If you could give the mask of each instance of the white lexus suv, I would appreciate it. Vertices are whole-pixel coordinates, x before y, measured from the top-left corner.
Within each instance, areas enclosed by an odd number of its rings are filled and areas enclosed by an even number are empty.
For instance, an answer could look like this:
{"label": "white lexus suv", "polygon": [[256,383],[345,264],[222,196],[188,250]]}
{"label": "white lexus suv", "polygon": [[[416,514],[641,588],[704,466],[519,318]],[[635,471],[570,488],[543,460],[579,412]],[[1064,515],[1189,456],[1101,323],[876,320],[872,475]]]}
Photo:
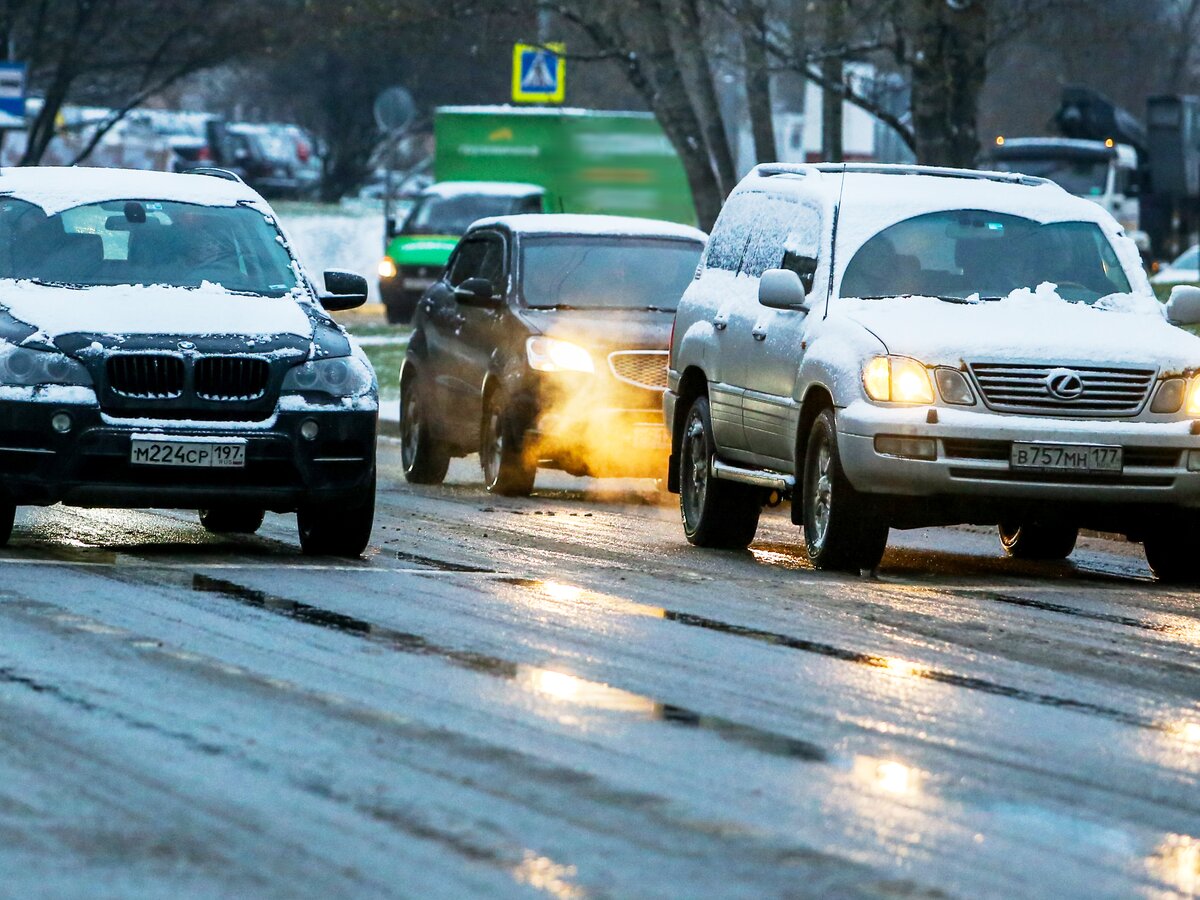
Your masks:
{"label": "white lexus suv", "polygon": [[1009,174],[877,165],[772,165],[760,165],[734,190],[717,221],[696,277],[678,306],[664,408],[673,443],[669,487],[680,493],[685,535],[698,546],[744,547],[753,539],[762,505],[791,497],[793,522],[803,526],[809,557],[818,568],[869,569],[881,560],[889,529],[963,523],[998,525],[1002,545],[1013,557],[1059,559],[1072,553],[1080,527],[1119,532],[1144,543],[1150,566],[1164,581],[1200,580],[1200,563],[1191,545],[1200,510],[1200,339],[1176,326],[1200,322],[1200,289],[1179,287],[1165,307],[1155,299],[1140,265],[1137,249],[1107,212],[1045,180]]}

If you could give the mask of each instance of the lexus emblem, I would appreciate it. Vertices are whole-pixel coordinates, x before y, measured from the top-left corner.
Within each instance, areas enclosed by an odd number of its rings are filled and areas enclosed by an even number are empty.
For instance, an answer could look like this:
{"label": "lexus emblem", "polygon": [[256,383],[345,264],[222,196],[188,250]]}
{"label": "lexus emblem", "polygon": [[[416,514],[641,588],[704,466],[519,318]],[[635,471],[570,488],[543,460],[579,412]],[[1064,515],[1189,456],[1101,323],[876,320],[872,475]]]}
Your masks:
{"label": "lexus emblem", "polygon": [[187,351],[194,350],[197,346],[192,342],[186,340],[178,342],[178,346],[180,350]]}
{"label": "lexus emblem", "polygon": [[1064,400],[1073,400],[1079,398],[1084,393],[1084,385],[1081,377],[1075,371],[1064,368],[1056,368],[1047,375],[1045,382],[1050,393],[1053,397]]}

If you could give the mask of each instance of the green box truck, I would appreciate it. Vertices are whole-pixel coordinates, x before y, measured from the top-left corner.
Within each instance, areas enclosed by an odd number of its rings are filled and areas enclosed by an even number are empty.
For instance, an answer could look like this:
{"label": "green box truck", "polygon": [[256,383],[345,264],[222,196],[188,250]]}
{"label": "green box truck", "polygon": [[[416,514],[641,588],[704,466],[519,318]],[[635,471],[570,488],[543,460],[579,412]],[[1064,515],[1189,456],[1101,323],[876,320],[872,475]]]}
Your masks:
{"label": "green box truck", "polygon": [[462,221],[467,210],[479,217],[531,211],[614,214],[696,224],[694,205],[681,162],[652,113],[493,106],[438,108],[435,117],[435,184],[421,195],[398,228],[389,223],[387,251],[380,265],[380,289],[391,322],[408,321],[425,286],[438,276],[467,222]]}

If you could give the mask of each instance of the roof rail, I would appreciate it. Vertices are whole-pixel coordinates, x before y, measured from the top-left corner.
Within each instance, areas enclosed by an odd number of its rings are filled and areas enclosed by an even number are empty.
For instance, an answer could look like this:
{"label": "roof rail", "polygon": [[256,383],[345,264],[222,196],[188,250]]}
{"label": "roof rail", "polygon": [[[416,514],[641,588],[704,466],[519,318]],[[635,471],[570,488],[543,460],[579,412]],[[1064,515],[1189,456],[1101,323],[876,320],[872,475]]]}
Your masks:
{"label": "roof rail", "polygon": [[208,166],[206,167],[196,167],[184,171],[183,174],[194,175],[199,175],[219,178],[223,180],[244,184],[243,179],[236,173],[228,169],[218,167]]}
{"label": "roof rail", "polygon": [[805,176],[811,174],[817,168],[810,164],[798,163],[770,162],[756,165],[753,170],[754,174],[760,177],[769,177],[781,175]]}
{"label": "roof rail", "polygon": [[843,172],[852,173],[890,175],[917,175],[1022,184],[1026,186],[1036,186],[1055,183],[1048,179],[1016,173],[943,167],[897,164],[865,163],[850,163],[846,164],[818,163],[811,167],[823,173],[835,174]]}

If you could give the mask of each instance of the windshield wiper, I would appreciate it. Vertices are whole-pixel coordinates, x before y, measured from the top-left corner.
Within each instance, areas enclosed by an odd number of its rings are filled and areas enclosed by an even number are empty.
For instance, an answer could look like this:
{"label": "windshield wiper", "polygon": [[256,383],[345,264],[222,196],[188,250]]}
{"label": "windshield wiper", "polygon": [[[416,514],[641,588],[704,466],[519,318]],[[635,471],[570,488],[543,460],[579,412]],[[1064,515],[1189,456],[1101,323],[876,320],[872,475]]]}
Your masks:
{"label": "windshield wiper", "polygon": [[664,312],[669,312],[673,313],[676,312],[676,308],[670,308],[652,305],[643,307],[644,311]]}
{"label": "windshield wiper", "polygon": [[973,305],[975,301],[965,298],[953,295],[922,294],[904,293],[902,294],[876,295],[868,295],[859,297],[856,299],[871,300],[883,300],[898,299],[920,297],[929,297],[950,303],[970,305]]}
{"label": "windshield wiper", "polygon": [[536,310],[579,310],[583,308],[567,304],[549,304],[547,305],[533,305],[529,306],[529,309]]}

